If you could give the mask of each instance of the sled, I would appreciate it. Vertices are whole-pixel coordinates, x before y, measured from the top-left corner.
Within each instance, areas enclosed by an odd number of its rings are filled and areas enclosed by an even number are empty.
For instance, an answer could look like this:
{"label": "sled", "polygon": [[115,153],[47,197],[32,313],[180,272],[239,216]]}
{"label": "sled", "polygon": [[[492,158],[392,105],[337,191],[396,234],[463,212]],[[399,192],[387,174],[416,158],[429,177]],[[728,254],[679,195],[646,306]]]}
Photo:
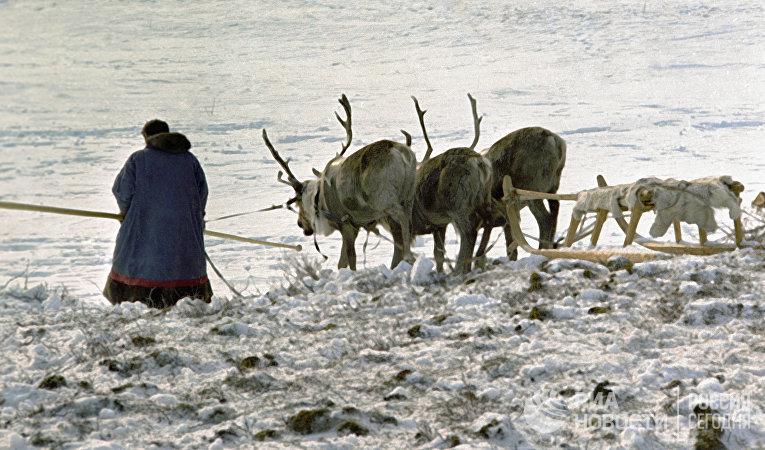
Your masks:
{"label": "sled", "polygon": [[[623,211],[632,211],[629,223],[622,217],[613,217],[626,236],[622,247],[635,243],[653,252],[637,252],[590,250],[574,250],[570,248],[573,243],[587,235],[578,238],[576,234],[581,222],[572,215],[570,223],[562,249],[537,249],[528,244],[520,227],[520,209],[522,200],[547,199],[570,201],[576,201],[579,194],[555,194],[524,190],[515,188],[510,177],[506,175],[503,180],[504,201],[506,208],[508,221],[513,239],[521,248],[529,253],[554,258],[580,259],[604,264],[611,257],[622,256],[633,262],[643,262],[657,258],[662,253],[676,255],[689,255],[706,256],[735,250],[743,247],[743,229],[740,218],[734,219],[735,244],[712,243],[707,241],[706,231],[699,226],[700,244],[683,243],[680,222],[676,220],[673,224],[676,243],[659,242],[644,238],[636,232],[640,218],[644,212],[653,210],[648,193],[638,196],[631,209],[625,206],[620,206]],[[594,227],[592,231],[590,241],[593,246],[597,245],[603,225],[609,216],[609,211],[598,208]],[[600,174],[597,178],[599,187],[607,187],[605,179]]]}
{"label": "sled", "polygon": [[523,190],[514,188],[510,176],[505,176],[503,180],[503,190],[504,196],[502,200],[505,204],[508,222],[513,240],[518,246],[528,253],[543,256],[552,259],[560,258],[567,259],[578,259],[597,263],[605,265],[610,258],[621,256],[626,258],[635,263],[648,261],[656,258],[659,253],[647,253],[589,250],[574,250],[569,248],[547,249],[535,249],[526,240],[520,226],[520,205],[523,200],[540,199],[569,200],[576,200],[576,194],[554,194]]}
{"label": "sled", "polygon": [[[683,243],[680,222],[675,219],[673,226],[675,237],[675,243],[659,242],[645,238],[636,233],[639,221],[644,213],[653,209],[649,195],[638,195],[636,202],[631,209],[623,207],[623,211],[631,210],[631,215],[629,224],[623,217],[612,217],[625,234],[624,247],[635,243],[649,249],[665,253],[680,255],[696,255],[700,256],[709,255],[735,250],[742,247],[743,229],[740,218],[734,219],[735,244],[711,243],[707,241],[707,232],[702,228],[698,227],[700,240],[699,244]],[[599,209],[596,213],[595,227],[592,234],[591,242],[593,246],[597,245],[600,232],[608,216],[608,211]],[[581,222],[572,217],[564,246],[569,247],[573,244],[575,233]],[[603,176],[598,174],[597,180],[599,188],[608,186]]]}

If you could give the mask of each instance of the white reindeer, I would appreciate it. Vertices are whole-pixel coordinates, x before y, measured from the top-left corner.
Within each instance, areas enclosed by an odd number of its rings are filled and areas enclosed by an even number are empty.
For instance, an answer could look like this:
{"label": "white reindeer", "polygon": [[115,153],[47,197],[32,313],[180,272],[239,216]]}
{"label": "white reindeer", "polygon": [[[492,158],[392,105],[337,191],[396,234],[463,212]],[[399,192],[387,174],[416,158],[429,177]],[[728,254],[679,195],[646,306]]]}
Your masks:
{"label": "white reindeer", "polygon": [[314,171],[316,178],[306,181],[298,180],[270,142],[264,129],[262,134],[266,145],[275,159],[287,174],[287,181],[283,180],[281,170],[276,179],[291,186],[297,194],[287,204],[297,203],[299,210],[298,225],[307,236],[317,234],[328,235],[337,230],[342,234],[342,246],[338,268],[348,267],[356,271],[355,241],[360,229],[375,230],[378,223],[382,225],[393,235],[394,249],[391,267],[395,267],[402,259],[413,262],[410,246],[411,241],[410,224],[414,194],[416,171],[416,158],[409,146],[389,140],[381,140],[365,146],[347,157],[342,157],[350,145],[352,137],[350,104],[344,93],[339,101],[344,108],[347,116],[344,122],[336,112],[337,118],[346,130],[347,139],[340,153],[327,164],[322,172]]}

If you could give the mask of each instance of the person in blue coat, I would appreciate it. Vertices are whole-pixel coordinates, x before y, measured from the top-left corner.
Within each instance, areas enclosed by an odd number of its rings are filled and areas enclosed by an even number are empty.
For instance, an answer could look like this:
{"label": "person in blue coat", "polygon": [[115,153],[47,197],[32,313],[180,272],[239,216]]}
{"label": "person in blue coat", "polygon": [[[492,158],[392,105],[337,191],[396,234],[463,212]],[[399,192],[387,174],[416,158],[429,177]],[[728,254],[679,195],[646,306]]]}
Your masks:
{"label": "person in blue coat", "polygon": [[103,294],[112,303],[140,301],[153,308],[163,308],[171,306],[184,297],[200,298],[209,303],[212,296],[212,289],[207,276],[203,235],[205,210],[208,194],[208,188],[204,172],[197,158],[189,151],[191,144],[183,134],[170,132],[167,123],[155,119],[146,123],[142,131],[147,147],[132,154],[117,176],[112,189],[123,218],[116,242],[111,270]]}

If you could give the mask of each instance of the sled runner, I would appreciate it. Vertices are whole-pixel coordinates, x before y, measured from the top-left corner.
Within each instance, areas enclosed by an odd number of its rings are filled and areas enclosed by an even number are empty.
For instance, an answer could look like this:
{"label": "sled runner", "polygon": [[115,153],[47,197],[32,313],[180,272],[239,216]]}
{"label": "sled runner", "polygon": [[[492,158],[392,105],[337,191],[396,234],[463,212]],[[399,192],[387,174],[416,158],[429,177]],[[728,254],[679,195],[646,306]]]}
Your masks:
{"label": "sled runner", "polygon": [[[623,256],[634,262],[641,262],[656,258],[660,253],[640,253],[621,251],[575,250],[566,248],[552,249],[535,249],[528,244],[521,230],[519,213],[521,201],[532,199],[548,199],[576,201],[569,228],[563,246],[568,247],[585,236],[576,237],[583,214],[591,212],[596,214],[595,224],[591,234],[591,245],[597,245],[602,228],[610,213],[625,234],[624,247],[635,243],[655,252],[683,255],[710,255],[742,248],[743,232],[739,206],[743,185],[727,177],[701,179],[688,182],[673,180],[643,179],[630,185],[608,186],[603,177],[598,175],[598,188],[574,194],[553,194],[515,189],[509,176],[504,178],[503,185],[508,218],[513,238],[521,248],[532,254],[537,254],[553,258],[574,258],[603,263],[612,256]],[[708,224],[715,228],[714,216],[709,216],[712,206],[729,208],[734,225],[736,244],[708,243],[706,228],[699,225],[700,244],[683,243],[679,217]],[[659,242],[644,238],[635,232],[643,212],[655,210],[658,201],[662,208],[657,215],[657,221],[652,228],[652,233],[662,234],[671,222],[675,233],[675,243]],[[685,205],[682,201],[692,204],[687,209],[697,214],[690,219],[684,216],[685,210],[678,212],[665,207],[666,203]],[[692,190],[700,186],[717,194],[703,201]],[[628,223],[622,214],[628,210],[632,214]],[[704,185],[691,185],[695,182],[711,183],[711,187]],[[679,198],[675,192],[689,196]],[[677,184],[682,184],[683,189],[677,189]],[[677,196],[667,200],[668,195]]]}

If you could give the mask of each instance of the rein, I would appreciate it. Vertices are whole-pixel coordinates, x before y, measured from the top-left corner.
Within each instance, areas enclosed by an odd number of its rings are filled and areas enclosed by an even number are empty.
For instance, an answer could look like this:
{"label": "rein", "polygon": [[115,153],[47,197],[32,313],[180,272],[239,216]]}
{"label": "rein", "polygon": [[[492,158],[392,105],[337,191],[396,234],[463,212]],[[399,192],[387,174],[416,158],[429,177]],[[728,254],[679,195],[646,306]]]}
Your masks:
{"label": "rein", "polygon": [[290,207],[283,205],[276,205],[275,205],[257,210],[250,211],[233,214],[220,217],[213,219],[206,220],[206,223],[217,221],[224,220],[236,217],[248,215],[260,212],[272,211],[273,210],[286,208],[292,210]]}

